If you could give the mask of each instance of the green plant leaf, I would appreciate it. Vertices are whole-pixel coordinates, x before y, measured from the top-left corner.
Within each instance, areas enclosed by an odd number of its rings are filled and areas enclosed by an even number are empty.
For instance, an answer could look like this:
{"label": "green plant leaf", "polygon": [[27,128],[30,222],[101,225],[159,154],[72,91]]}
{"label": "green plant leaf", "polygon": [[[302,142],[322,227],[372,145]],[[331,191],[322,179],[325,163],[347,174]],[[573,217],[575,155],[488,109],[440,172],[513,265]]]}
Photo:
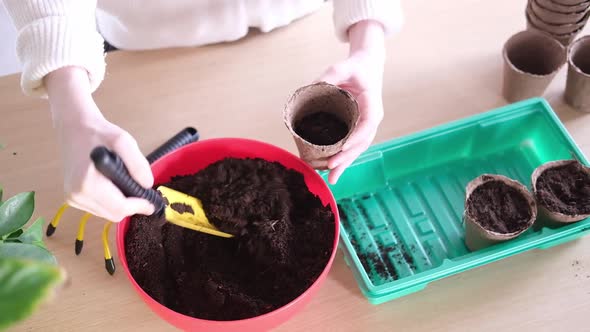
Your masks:
{"label": "green plant leaf", "polygon": [[3,240],[8,242],[11,241],[16,241],[19,236],[23,233],[23,230],[21,229],[16,230],[16,231],[4,236],[3,239]]}
{"label": "green plant leaf", "polygon": [[63,283],[65,279],[65,273],[56,266],[32,261],[0,258],[0,330],[4,329],[11,325],[24,319],[31,315],[41,304],[50,299],[54,292],[55,288]]}
{"label": "green plant leaf", "polygon": [[57,264],[55,257],[47,250],[39,246],[33,244],[17,243],[8,243],[0,243],[0,259],[6,258],[23,259],[38,261],[51,264]]}
{"label": "green plant leaf", "polygon": [[0,206],[2,203],[3,189],[4,188],[0,187]]}
{"label": "green plant leaf", "polygon": [[34,192],[24,192],[10,198],[0,206],[0,236],[12,233],[24,226],[31,217],[34,210]]}
{"label": "green plant leaf", "polygon": [[33,245],[37,246],[46,250],[48,250],[44,242],[42,241],[37,241],[32,243]]}
{"label": "green plant leaf", "polygon": [[37,245],[40,241],[42,244],[43,234],[43,222],[44,222],[43,218],[38,218],[35,222],[28,227],[18,238],[22,243],[34,244]]}
{"label": "green plant leaf", "polygon": [[13,232],[6,237],[6,239],[17,238],[22,234],[25,232],[21,229],[19,229],[14,232]]}

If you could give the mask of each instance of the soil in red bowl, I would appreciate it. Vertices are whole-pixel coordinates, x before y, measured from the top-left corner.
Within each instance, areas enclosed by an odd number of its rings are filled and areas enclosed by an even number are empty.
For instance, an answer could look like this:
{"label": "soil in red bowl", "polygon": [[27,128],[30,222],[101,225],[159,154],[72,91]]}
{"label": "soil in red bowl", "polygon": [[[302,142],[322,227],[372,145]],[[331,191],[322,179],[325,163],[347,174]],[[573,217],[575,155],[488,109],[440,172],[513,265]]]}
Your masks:
{"label": "soil in red bowl", "polygon": [[590,175],[583,170],[583,166],[577,162],[552,168],[546,170],[538,177],[536,185],[536,197],[538,201],[550,211],[562,213],[568,215],[590,214]]}
{"label": "soil in red bowl", "polygon": [[518,190],[499,181],[490,181],[483,184],[474,190],[470,196],[466,204],[471,214],[478,223],[487,230],[505,234],[517,232],[522,230],[528,227],[532,212],[526,199]]}
{"label": "soil in red bowl", "polygon": [[319,198],[308,191],[303,175],[280,164],[258,159],[238,159],[228,158],[210,165],[196,174],[176,177],[164,185],[201,199],[209,220],[221,230],[237,235],[233,238],[222,238],[182,228],[155,217],[133,216],[125,239],[126,253],[130,272],[142,289],[157,301],[174,311],[197,318],[213,320],[234,320],[254,317],[274,310],[290,302],[303,293],[320,275],[331,256],[335,230],[334,216],[329,206],[323,206]]}

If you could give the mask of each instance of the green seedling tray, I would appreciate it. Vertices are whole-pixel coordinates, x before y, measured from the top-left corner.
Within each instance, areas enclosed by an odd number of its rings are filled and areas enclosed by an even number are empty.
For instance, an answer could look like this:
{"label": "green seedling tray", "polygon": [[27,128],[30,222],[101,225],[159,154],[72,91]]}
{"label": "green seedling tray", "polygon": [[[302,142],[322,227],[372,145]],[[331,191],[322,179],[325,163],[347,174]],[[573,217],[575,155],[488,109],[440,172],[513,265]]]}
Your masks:
{"label": "green seedling tray", "polygon": [[[371,303],[379,304],[423,289],[431,282],[533,249],[544,249],[576,239],[590,232],[590,219],[563,226],[547,226],[539,219],[533,227],[515,239],[472,252],[465,246],[463,216],[466,183],[483,173],[501,174],[519,181],[531,189],[531,174],[538,165],[554,160],[575,158],[587,166],[587,160],[547,102],[540,98],[534,98],[372,146],[347,169],[336,185],[330,186],[339,206],[341,234],[340,248],[359,285],[360,290]],[[327,172],[321,172],[322,177],[327,181]]]}

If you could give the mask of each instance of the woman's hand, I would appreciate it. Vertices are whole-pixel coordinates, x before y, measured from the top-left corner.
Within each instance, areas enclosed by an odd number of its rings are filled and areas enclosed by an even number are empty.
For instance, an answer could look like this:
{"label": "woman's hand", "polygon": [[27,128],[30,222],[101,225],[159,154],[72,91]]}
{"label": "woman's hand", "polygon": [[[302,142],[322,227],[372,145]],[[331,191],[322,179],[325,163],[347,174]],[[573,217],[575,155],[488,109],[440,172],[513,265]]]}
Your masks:
{"label": "woman's hand", "polygon": [[346,168],[363,152],[370,146],[376,134],[379,125],[383,118],[382,87],[385,56],[384,35],[383,27],[375,21],[361,21],[352,26],[349,30],[350,52],[347,59],[330,67],[317,81],[322,81],[336,85],[350,92],[356,99],[359,105],[360,119],[357,127],[344,145],[342,151],[330,159],[328,165],[330,169],[329,182],[335,184]]}
{"label": "woman's hand", "polygon": [[117,187],[95,169],[91,162],[90,153],[93,148],[99,145],[103,145],[115,151],[122,159],[134,179],[144,187],[151,187],[154,181],[149,164],[141,152],[134,138],[127,132],[106,120],[102,115],[91,96],[87,73],[82,68],[68,67],[51,72],[46,78],[46,82],[54,124],[57,130],[62,156],[64,175],[64,187],[67,203],[72,206],[109,220],[117,222],[130,215],[137,214],[152,214],[154,207],[146,200],[135,198],[126,198]]}

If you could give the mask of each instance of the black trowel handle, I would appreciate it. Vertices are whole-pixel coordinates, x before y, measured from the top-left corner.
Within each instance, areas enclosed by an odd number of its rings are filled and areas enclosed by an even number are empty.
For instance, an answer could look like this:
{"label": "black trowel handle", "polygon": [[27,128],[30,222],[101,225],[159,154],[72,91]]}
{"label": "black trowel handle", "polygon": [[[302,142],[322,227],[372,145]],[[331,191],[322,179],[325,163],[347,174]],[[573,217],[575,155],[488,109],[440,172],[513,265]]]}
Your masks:
{"label": "black trowel handle", "polygon": [[142,198],[147,200],[154,205],[155,209],[154,214],[159,214],[164,210],[165,204],[163,199],[159,193],[153,189],[145,189],[132,178],[122,160],[117,154],[103,146],[95,147],[90,155],[96,169],[106,177],[127,197],[133,197]]}
{"label": "black trowel handle", "polygon": [[187,144],[198,141],[200,136],[198,131],[193,127],[186,127],[164,143],[146,157],[146,158],[150,164],[154,163],[157,160],[171,152],[176,150],[181,147]]}

